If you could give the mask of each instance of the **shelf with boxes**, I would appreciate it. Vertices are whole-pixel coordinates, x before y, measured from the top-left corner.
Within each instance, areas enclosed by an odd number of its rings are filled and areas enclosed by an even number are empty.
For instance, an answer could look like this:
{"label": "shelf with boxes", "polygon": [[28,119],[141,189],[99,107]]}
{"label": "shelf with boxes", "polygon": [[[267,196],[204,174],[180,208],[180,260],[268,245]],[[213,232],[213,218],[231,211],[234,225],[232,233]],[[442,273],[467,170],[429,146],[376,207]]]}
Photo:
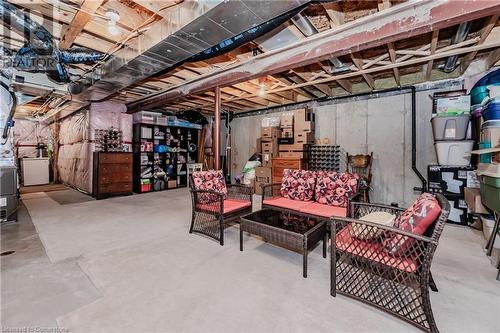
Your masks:
{"label": "shelf with boxes", "polygon": [[474,142],[471,137],[470,128],[470,96],[465,95],[465,91],[450,91],[452,92],[438,93],[434,94],[433,114],[431,121],[435,148],[438,165],[428,165],[428,190],[432,193],[442,193],[450,203],[451,209],[448,221],[450,223],[465,225],[469,225],[469,217],[468,208],[465,198],[465,187],[474,188],[479,186],[475,172],[475,168],[471,166],[471,153]]}
{"label": "shelf with boxes", "polygon": [[[147,118],[148,123],[135,123],[133,130],[133,139],[134,169],[133,178],[134,192],[140,193],[185,187],[188,183],[188,178],[187,165],[193,163],[197,163],[197,151],[199,144],[199,132],[201,126],[181,121],[176,120],[171,117],[166,117],[158,113],[153,119]],[[139,119],[144,121],[144,116]],[[150,116],[151,112],[145,115]]]}

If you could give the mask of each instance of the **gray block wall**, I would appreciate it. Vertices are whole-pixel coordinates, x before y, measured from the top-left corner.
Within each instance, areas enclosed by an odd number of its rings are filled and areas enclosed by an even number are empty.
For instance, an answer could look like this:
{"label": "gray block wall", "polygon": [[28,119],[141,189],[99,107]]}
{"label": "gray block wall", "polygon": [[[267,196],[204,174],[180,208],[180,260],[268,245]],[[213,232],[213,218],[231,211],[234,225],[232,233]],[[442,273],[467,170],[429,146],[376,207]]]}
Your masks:
{"label": "gray block wall", "polygon": [[[312,108],[316,116],[316,139],[329,139],[331,144],[340,145],[343,149],[351,154],[366,154],[373,151],[374,157],[372,170],[373,176],[371,196],[373,202],[389,203],[396,202],[403,206],[408,206],[419,194],[413,191],[413,187],[422,185],[411,168],[411,94],[405,93],[396,95],[366,99],[353,99],[341,101],[332,101],[332,104]],[[416,95],[417,129],[417,166],[425,178],[427,165],[436,163],[430,120],[432,111],[432,101],[430,97],[435,92],[440,91],[462,89],[460,85],[437,90],[418,91]],[[231,123],[233,136],[233,156],[232,167],[233,177],[241,172],[248,158],[255,152],[256,140],[260,135],[261,119],[267,116],[279,115],[279,113],[238,118]]]}

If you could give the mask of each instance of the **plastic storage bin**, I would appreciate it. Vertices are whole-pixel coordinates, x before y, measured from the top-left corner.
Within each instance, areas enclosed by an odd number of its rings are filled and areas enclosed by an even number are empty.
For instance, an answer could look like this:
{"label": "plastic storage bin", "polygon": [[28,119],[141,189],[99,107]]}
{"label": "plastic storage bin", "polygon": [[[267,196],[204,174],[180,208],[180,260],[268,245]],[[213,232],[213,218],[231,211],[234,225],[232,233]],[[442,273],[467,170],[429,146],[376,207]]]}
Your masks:
{"label": "plastic storage bin", "polygon": [[466,138],[469,121],[470,118],[468,114],[462,114],[464,115],[450,116],[437,116],[432,118],[431,120],[434,138],[435,141],[450,140],[462,140]]}
{"label": "plastic storage bin", "polygon": [[474,106],[476,104],[480,104],[489,96],[489,92],[487,86],[479,86],[474,88],[473,88],[470,93],[471,98],[471,102]]}
{"label": "plastic storage bin", "polygon": [[490,101],[484,108],[482,112],[483,119],[486,121],[493,120],[500,120],[500,98],[495,98]]}
{"label": "plastic storage bin", "polygon": [[494,177],[483,175],[480,178],[480,190],[481,194],[482,202],[486,207],[500,213],[500,177]]}
{"label": "plastic storage bin", "polygon": [[484,122],[481,127],[481,141],[484,143],[490,143],[490,147],[496,147],[500,145],[500,120],[491,120]]}
{"label": "plastic storage bin", "polygon": [[437,159],[439,165],[462,166],[466,166],[470,165],[471,153],[473,146],[474,141],[470,140],[466,140],[464,141],[441,141],[435,142],[435,147]]}

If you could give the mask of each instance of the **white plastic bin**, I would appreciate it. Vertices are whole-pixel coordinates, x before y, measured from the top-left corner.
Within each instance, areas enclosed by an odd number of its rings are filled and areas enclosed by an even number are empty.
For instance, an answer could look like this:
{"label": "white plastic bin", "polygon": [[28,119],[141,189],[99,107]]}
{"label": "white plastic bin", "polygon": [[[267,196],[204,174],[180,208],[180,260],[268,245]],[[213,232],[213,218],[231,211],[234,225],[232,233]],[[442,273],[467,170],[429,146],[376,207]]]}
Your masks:
{"label": "white plastic bin", "polygon": [[435,147],[437,159],[439,165],[460,166],[466,166],[470,165],[471,153],[473,146],[474,141],[470,140],[466,140],[464,141],[439,141],[435,142]]}
{"label": "white plastic bin", "polygon": [[467,132],[470,117],[467,113],[462,115],[452,116],[436,116],[431,119],[432,126],[434,138],[435,141],[450,140],[462,140],[466,138]]}

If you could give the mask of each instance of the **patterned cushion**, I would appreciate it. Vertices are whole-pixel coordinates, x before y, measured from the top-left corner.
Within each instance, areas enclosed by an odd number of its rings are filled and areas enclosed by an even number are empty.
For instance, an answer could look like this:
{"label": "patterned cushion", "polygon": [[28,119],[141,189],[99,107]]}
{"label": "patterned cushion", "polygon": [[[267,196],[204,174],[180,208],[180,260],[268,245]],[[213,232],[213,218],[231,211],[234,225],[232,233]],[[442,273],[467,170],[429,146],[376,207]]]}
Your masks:
{"label": "patterned cushion", "polygon": [[[228,193],[223,174],[222,170],[211,170],[207,171],[198,171],[192,172],[193,184],[195,190],[209,190],[224,194],[224,199],[227,199],[227,193]],[[210,201],[209,197],[200,196],[200,203],[206,203]]]}
{"label": "patterned cushion", "polygon": [[315,191],[315,201],[319,203],[324,204],[341,207],[347,207],[349,196],[357,192],[358,187],[359,177],[357,174],[347,173],[339,173],[335,172],[319,171],[317,174],[317,181]]}
{"label": "patterned cushion", "polygon": [[354,237],[352,228],[354,223],[349,224],[336,234],[336,240],[335,242],[337,249],[354,254],[354,255],[361,256],[373,261],[404,271],[411,272],[415,272],[418,267],[418,262],[415,257],[410,256],[396,257],[389,255],[384,251],[384,247],[381,243],[362,240]]}
{"label": "patterned cushion", "polygon": [[[441,212],[441,208],[436,198],[432,195],[428,193],[424,193],[418,197],[416,201],[395,220],[394,227],[409,232],[420,235],[423,235],[426,231],[436,220]],[[414,240],[410,238],[400,235],[396,235],[388,239],[384,240],[384,246],[386,251],[390,254],[396,256],[403,254],[410,249]]]}
{"label": "patterned cushion", "polygon": [[281,195],[286,198],[303,201],[311,201],[313,198],[314,191],[316,179],[315,178],[315,174],[313,171],[301,170],[297,170],[285,169],[283,175],[281,190]]}

